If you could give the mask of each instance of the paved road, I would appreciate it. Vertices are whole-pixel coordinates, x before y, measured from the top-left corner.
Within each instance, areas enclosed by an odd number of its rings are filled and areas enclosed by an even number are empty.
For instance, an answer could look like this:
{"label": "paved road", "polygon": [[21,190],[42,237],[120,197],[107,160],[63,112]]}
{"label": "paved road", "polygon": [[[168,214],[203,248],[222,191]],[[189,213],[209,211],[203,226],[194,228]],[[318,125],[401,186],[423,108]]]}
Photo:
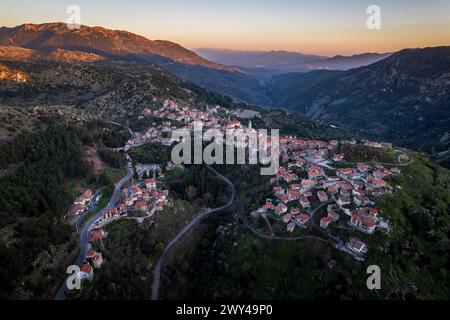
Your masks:
{"label": "paved road", "polygon": [[165,258],[180,239],[194,226],[203,218],[206,216],[225,209],[232,205],[236,197],[236,189],[232,182],[213,168],[209,166],[206,167],[224,181],[228,185],[231,192],[231,196],[227,204],[217,208],[204,211],[200,213],[191,220],[169,243],[164,250],[155,268],[153,284],[152,289],[152,300],[158,300],[159,288],[160,282],[161,268]]}
{"label": "paved road", "polygon": [[[111,197],[110,201],[106,207],[101,210],[94,216],[89,219],[80,231],[78,231],[80,227],[78,223],[82,221],[81,216],[76,225],[77,230],[80,234],[80,241],[81,249],[73,265],[80,265],[84,261],[85,257],[87,251],[89,246],[88,239],[88,234],[89,228],[93,225],[96,220],[102,216],[102,214],[108,210],[117,206],[121,199],[121,190],[124,184],[128,182],[133,176],[134,172],[131,162],[127,163],[127,174],[120,181],[116,183],[114,191]],[[67,291],[66,281],[64,281],[57,293],[54,300],[64,300],[66,291]],[[127,129],[132,137],[136,137],[137,133],[133,132],[131,128],[116,122],[109,121],[109,123],[123,127]]]}
{"label": "paved road", "polygon": [[[81,248],[79,254],[75,260],[74,265],[80,265],[84,261],[87,250],[89,245],[88,240],[88,230],[99,217],[106,211],[117,206],[121,198],[121,190],[124,184],[130,180],[133,175],[133,171],[132,167],[127,166],[127,175],[120,180],[115,186],[115,188],[110,200],[107,206],[101,210],[95,215],[88,220],[81,230],[80,235],[80,242]],[[64,281],[56,295],[54,300],[64,300],[66,291],[67,291],[66,281]]]}
{"label": "paved road", "polygon": [[[249,229],[255,234],[261,238],[272,240],[298,241],[303,240],[307,240],[314,239],[319,241],[328,242],[328,241],[324,239],[317,236],[312,235],[308,235],[296,237],[287,237],[277,236],[272,233],[272,235],[268,235],[263,233],[249,224],[243,214],[243,209],[241,205],[241,215],[244,222],[244,225]],[[312,221],[315,213],[317,211],[330,202],[325,202],[318,207],[314,209],[314,210],[310,212],[311,221]],[[314,223],[313,226],[315,226]]]}
{"label": "paved road", "polygon": [[274,234],[271,223],[270,222],[267,217],[267,215],[263,213],[264,214],[261,214],[262,217],[265,221],[268,227],[272,237],[273,235],[274,237]]}
{"label": "paved road", "polygon": [[285,237],[265,234],[255,228],[249,224],[245,222],[244,221],[245,226],[249,229],[256,235],[261,238],[271,240],[293,241],[314,240],[329,243],[329,241],[320,237],[312,235],[308,235],[296,237]]}
{"label": "paved road", "polygon": [[94,202],[94,201],[98,195],[99,195],[103,188],[98,188],[93,196],[91,203],[88,208],[83,214],[79,216],[75,223],[76,231],[79,233],[82,226],[82,223],[85,216],[89,214],[97,208],[97,202]]}
{"label": "paved road", "polygon": [[132,137],[135,138],[139,135],[138,134],[132,130],[132,129],[127,126],[124,125],[117,122],[111,121],[106,121],[108,122],[115,125],[120,126],[127,129]]}

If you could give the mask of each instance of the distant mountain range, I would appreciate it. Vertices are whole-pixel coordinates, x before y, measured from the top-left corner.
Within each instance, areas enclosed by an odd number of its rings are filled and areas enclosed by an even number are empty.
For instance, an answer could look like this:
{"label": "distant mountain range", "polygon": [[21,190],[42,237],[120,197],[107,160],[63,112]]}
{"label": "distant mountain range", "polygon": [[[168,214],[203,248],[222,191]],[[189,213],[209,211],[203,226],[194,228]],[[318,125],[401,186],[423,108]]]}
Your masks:
{"label": "distant mountain range", "polygon": [[382,54],[374,53],[367,53],[350,56],[341,56],[327,57],[323,56],[284,51],[246,51],[219,49],[200,48],[193,50],[198,54],[206,59],[219,63],[236,66],[240,68],[251,69],[262,69],[271,74],[278,74],[292,72],[306,72],[318,69],[345,70],[368,65],[388,57],[391,53]]}
{"label": "distant mountain range", "polygon": [[382,60],[393,54],[391,53],[365,53],[349,56],[345,56],[339,55],[323,60],[312,62],[308,65],[308,69],[317,69],[340,70],[347,70],[363,66],[367,66],[374,63]]}
{"label": "distant mountain range", "polygon": [[450,148],[450,46],[420,49],[405,49],[383,60],[368,66],[345,71],[335,71],[323,70],[306,73],[294,73],[276,76],[271,84],[272,99],[278,105],[314,118],[326,120],[358,130],[363,133],[434,154],[448,157]]}

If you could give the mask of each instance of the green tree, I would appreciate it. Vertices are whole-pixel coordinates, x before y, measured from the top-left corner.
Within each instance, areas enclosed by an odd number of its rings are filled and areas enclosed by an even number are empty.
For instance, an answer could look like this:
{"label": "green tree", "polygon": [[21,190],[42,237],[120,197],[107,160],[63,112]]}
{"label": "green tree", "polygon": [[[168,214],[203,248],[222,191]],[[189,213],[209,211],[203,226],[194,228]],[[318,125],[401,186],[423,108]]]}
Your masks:
{"label": "green tree", "polygon": [[197,189],[192,185],[190,185],[186,188],[185,193],[186,191],[186,195],[190,201],[194,200],[197,194]]}

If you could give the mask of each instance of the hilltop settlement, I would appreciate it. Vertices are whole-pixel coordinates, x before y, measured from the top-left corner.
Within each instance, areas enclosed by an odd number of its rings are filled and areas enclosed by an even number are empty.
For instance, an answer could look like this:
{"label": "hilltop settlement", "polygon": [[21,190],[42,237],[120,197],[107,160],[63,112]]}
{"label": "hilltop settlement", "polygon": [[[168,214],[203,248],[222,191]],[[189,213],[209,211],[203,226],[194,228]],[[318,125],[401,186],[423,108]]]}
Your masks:
{"label": "hilltop settlement", "polygon": [[[307,230],[314,228],[319,229],[326,237],[331,238],[336,248],[352,255],[356,260],[364,260],[369,249],[367,245],[356,237],[345,239],[333,234],[333,228],[344,228],[371,235],[377,230],[387,233],[390,231],[389,217],[387,212],[380,212],[376,206],[376,199],[392,193],[394,189],[388,184],[389,178],[401,175],[401,169],[394,164],[368,163],[349,163],[345,161],[346,155],[343,147],[361,145],[370,148],[399,152],[397,165],[409,160],[407,155],[395,149],[392,144],[363,140],[327,141],[307,140],[292,136],[279,137],[279,156],[281,165],[274,176],[268,178],[273,186],[271,194],[267,194],[265,202],[250,215],[254,217],[270,215],[286,226],[286,232],[293,233],[296,229]],[[247,134],[254,132],[250,119],[261,117],[259,113],[249,110],[230,111],[221,106],[208,106],[205,110],[184,106],[174,100],[166,99],[159,108],[150,107],[145,109],[139,119],[156,119],[145,133],[135,133],[123,148],[130,167],[138,175],[138,180],[130,183],[121,190],[120,200],[117,205],[103,209],[100,216],[89,226],[88,237],[89,246],[83,262],[80,267],[80,278],[92,280],[94,273],[94,269],[102,266],[103,258],[97,243],[107,236],[103,226],[120,219],[135,219],[139,221],[150,218],[172,204],[168,190],[163,189],[164,175],[163,164],[133,164],[127,152],[131,149],[150,144],[169,146],[176,142],[171,139],[171,133],[175,130],[182,129],[191,130],[199,123],[206,129],[216,129],[224,132],[231,129]],[[89,204],[94,196],[92,190],[85,190],[74,202],[70,215],[82,215],[89,211]],[[183,165],[170,162],[165,167],[165,171],[177,168],[184,169]],[[249,126],[242,124],[240,120],[249,120]],[[246,139],[243,147],[250,147]]]}

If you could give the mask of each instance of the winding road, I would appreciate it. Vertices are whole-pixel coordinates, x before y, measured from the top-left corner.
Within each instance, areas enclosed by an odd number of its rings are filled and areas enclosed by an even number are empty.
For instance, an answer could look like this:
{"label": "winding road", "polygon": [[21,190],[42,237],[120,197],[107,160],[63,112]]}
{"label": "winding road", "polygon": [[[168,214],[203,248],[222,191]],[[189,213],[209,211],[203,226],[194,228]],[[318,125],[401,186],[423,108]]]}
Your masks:
{"label": "winding road", "polygon": [[292,241],[316,240],[322,242],[329,243],[329,241],[320,237],[312,235],[308,235],[296,237],[285,237],[272,235],[268,235],[263,233],[250,225],[246,225],[248,229],[250,229],[254,234],[263,239],[271,240]]}
{"label": "winding road", "polygon": [[[109,202],[107,206],[101,210],[95,215],[90,218],[84,225],[79,232],[80,225],[82,218],[80,217],[76,225],[76,229],[80,234],[80,244],[81,248],[79,253],[73,265],[79,266],[85,260],[85,256],[89,246],[88,239],[88,232],[90,228],[98,218],[100,218],[104,212],[117,206],[121,199],[121,190],[124,184],[128,182],[132,178],[134,171],[131,163],[129,161],[127,164],[127,174],[120,181],[116,183],[114,191]],[[65,294],[68,290],[67,285],[67,278],[62,284],[55,297],[55,300],[65,300]],[[109,123],[123,127],[127,129],[132,137],[136,137],[136,133],[131,130],[130,128],[119,123],[110,121]]]}
{"label": "winding road", "polygon": [[[272,235],[269,235],[265,234],[248,223],[244,215],[243,214],[242,205],[241,208],[241,216],[246,227],[259,237],[265,239],[272,240],[276,240],[295,241],[310,240],[312,239],[325,242],[330,242],[326,240],[317,236],[312,235],[308,235],[296,237],[285,237],[273,235],[272,231]],[[318,207],[313,210],[310,214],[311,218],[311,222],[312,221],[315,213],[317,211],[330,202],[327,202],[322,204]]]}
{"label": "winding road", "polygon": [[164,250],[157,264],[154,272],[154,276],[152,290],[152,300],[158,300],[160,282],[161,268],[165,258],[180,239],[193,227],[202,219],[206,216],[225,209],[232,205],[236,197],[236,189],[233,183],[227,178],[211,167],[207,165],[207,168],[219,177],[223,181],[228,185],[231,192],[231,196],[228,202],[224,205],[220,207],[204,211],[195,216],[169,243]]}
{"label": "winding road", "polygon": [[[115,188],[110,200],[107,206],[101,210],[95,215],[90,218],[81,230],[80,235],[80,242],[81,248],[79,254],[75,260],[74,265],[80,265],[85,260],[85,256],[89,246],[88,239],[88,233],[89,229],[99,217],[101,217],[103,213],[110,209],[114,208],[119,202],[121,198],[121,190],[124,184],[130,180],[133,175],[133,168],[127,165],[127,175],[120,180],[115,186]],[[54,300],[64,300],[66,291],[68,290],[66,283],[68,281],[64,281],[57,293]]]}
{"label": "winding road", "polygon": [[132,137],[135,138],[139,135],[138,134],[132,130],[132,129],[127,126],[124,125],[117,122],[111,121],[105,121],[111,124],[119,126],[124,128],[127,129]]}

